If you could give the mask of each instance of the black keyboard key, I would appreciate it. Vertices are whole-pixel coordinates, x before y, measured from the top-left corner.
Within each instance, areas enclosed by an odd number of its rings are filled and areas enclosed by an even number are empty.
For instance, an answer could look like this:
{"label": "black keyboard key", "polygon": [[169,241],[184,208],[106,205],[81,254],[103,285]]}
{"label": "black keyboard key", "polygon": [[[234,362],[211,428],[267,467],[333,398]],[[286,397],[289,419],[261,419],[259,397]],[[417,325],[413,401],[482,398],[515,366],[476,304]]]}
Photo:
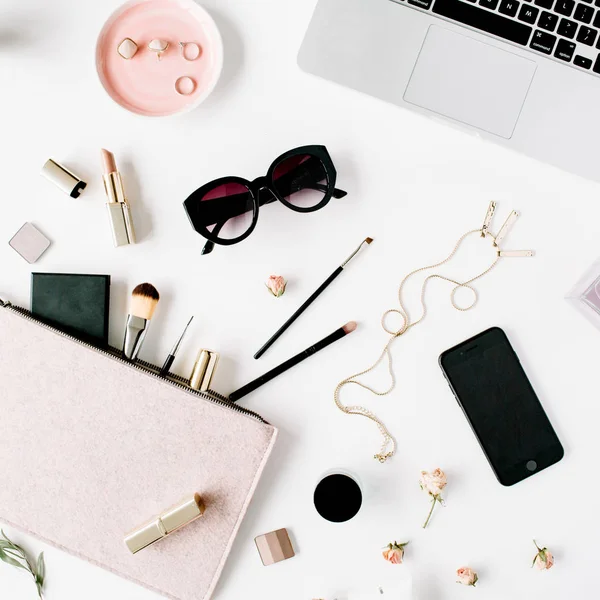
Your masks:
{"label": "black keyboard key", "polygon": [[495,10],[498,4],[498,0],[479,0],[479,4],[491,10]]}
{"label": "black keyboard key", "polygon": [[576,48],[576,44],[567,40],[560,39],[557,45],[554,55],[556,57],[567,62],[571,61]]}
{"label": "black keyboard key", "polygon": [[592,64],[592,60],[582,56],[578,55],[576,55],[574,61],[574,65],[575,65],[582,68],[589,69],[591,68]]}
{"label": "black keyboard key", "polygon": [[557,25],[559,17],[554,14],[544,11],[542,13],[538,22],[538,27],[542,28],[548,31],[554,31]]}
{"label": "black keyboard key", "polygon": [[546,32],[540,30],[536,30],[534,34],[531,42],[530,47],[545,54],[551,54],[557,39],[556,36],[550,34]]}
{"label": "black keyboard key", "polygon": [[553,2],[555,0],[534,0],[535,4],[543,8],[548,9],[552,8]]}
{"label": "black keyboard key", "polygon": [[409,5],[410,4],[418,7],[427,10],[431,7],[433,0],[408,0]]}
{"label": "black keyboard key", "polygon": [[600,10],[597,12],[595,17],[593,23],[594,26],[600,28]]}
{"label": "black keyboard key", "polygon": [[593,67],[593,71],[598,74],[600,74],[600,55],[598,55]]}
{"label": "black keyboard key", "polygon": [[536,7],[530,6],[524,4],[521,8],[518,18],[522,21],[527,22],[525,23],[535,24],[539,11]]}
{"label": "black keyboard key", "polygon": [[531,27],[500,15],[463,2],[459,0],[437,0],[433,6],[433,13],[472,27],[479,29],[485,32],[525,46],[529,40],[532,29]]}
{"label": "black keyboard key", "polygon": [[580,3],[576,7],[573,17],[574,19],[582,22],[587,24],[591,23],[593,15],[595,11],[593,7]]}
{"label": "black keyboard key", "polygon": [[577,41],[586,45],[591,46],[593,45],[599,32],[586,26],[581,26],[579,32],[577,36]]}
{"label": "black keyboard key", "polygon": [[595,5],[600,7],[600,0],[595,0]]}
{"label": "black keyboard key", "polygon": [[560,35],[572,39],[574,38],[578,25],[574,22],[567,19],[563,18],[560,23],[557,32]]}
{"label": "black keyboard key", "polygon": [[554,10],[555,12],[565,16],[571,16],[572,13],[575,6],[575,0],[558,0],[555,6]]}
{"label": "black keyboard key", "polygon": [[590,4],[594,1],[592,0],[582,0],[582,1],[587,3]]}
{"label": "black keyboard key", "polygon": [[506,15],[512,17],[516,16],[520,4],[515,0],[503,0],[500,4],[499,12]]}

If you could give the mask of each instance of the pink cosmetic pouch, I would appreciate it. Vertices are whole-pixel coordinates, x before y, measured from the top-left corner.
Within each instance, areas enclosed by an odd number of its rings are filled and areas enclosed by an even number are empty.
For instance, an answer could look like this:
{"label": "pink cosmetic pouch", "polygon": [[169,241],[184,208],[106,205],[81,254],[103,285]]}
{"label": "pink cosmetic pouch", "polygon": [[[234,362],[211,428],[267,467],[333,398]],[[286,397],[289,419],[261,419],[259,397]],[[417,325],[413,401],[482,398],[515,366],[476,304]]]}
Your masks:
{"label": "pink cosmetic pouch", "polygon": [[[0,491],[0,520],[57,547],[175,600],[209,600],[274,444],[278,432],[256,415],[213,393],[203,394],[186,388],[183,378],[164,379],[157,375],[158,368],[143,362],[132,364],[122,360],[115,351],[97,349],[36,321],[28,312],[0,301],[0,437],[3,449],[3,470]],[[123,536],[197,491],[207,505],[204,516],[133,556],[126,546]]]}

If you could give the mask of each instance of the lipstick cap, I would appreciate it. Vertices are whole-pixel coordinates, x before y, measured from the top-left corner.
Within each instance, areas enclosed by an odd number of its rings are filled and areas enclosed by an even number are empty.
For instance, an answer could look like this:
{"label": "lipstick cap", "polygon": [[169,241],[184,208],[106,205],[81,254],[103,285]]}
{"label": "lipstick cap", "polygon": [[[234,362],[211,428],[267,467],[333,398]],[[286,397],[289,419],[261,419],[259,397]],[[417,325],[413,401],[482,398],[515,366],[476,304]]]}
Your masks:
{"label": "lipstick cap", "polygon": [[53,183],[64,192],[73,198],[78,198],[87,185],[87,184],[72,172],[52,159],[49,159],[43,166],[41,174],[47,179]]}
{"label": "lipstick cap", "polygon": [[152,521],[140,527],[126,536],[125,538],[125,542],[130,551],[134,554],[158,541],[167,535],[160,518],[157,518]]}
{"label": "lipstick cap", "polygon": [[202,391],[204,392],[209,390],[220,357],[219,353],[210,350],[202,349],[199,353],[190,378],[190,387],[196,390]]}

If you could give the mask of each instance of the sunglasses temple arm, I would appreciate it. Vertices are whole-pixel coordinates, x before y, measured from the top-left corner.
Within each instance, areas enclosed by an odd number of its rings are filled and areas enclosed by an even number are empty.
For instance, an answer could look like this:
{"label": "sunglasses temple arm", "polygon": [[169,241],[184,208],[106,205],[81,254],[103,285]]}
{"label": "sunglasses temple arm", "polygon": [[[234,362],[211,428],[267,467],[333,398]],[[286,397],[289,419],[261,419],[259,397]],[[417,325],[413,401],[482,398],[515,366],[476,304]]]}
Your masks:
{"label": "sunglasses temple arm", "polygon": [[[317,183],[310,186],[306,186],[307,189],[312,189],[326,193],[328,189],[328,186],[321,184]],[[332,192],[332,196],[337,199],[341,199],[347,195],[346,191],[336,188],[334,188]]]}
{"label": "sunglasses temple arm", "polygon": [[[202,250],[200,255],[210,254],[214,249],[215,243],[210,240],[208,240]],[[218,223],[217,223],[212,233],[217,236],[227,221],[223,221]]]}
{"label": "sunglasses temple arm", "polygon": [[213,241],[207,240],[207,241],[203,248],[201,252],[201,255],[205,255],[210,254],[213,250],[215,245]]}
{"label": "sunglasses temple arm", "polygon": [[334,198],[339,199],[344,198],[347,194],[347,192],[343,190],[336,188],[333,189],[332,195]]}

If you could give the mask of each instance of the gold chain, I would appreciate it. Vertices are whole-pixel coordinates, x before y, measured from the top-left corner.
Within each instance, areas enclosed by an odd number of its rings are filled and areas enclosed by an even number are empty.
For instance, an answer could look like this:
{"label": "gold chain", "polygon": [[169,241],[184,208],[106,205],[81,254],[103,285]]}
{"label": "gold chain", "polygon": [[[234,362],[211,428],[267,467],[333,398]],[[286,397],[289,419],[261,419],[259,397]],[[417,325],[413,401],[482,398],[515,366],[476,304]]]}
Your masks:
{"label": "gold chain", "polygon": [[[373,457],[382,463],[395,454],[397,445],[395,439],[381,420],[370,410],[362,406],[345,406],[340,399],[341,389],[348,384],[355,384],[377,396],[386,396],[394,390],[396,381],[393,369],[390,347],[393,341],[424,320],[427,314],[425,295],[428,282],[432,279],[439,279],[454,284],[450,297],[454,309],[464,312],[474,307],[478,299],[478,295],[472,283],[488,274],[496,265],[503,255],[516,256],[533,256],[533,251],[515,251],[503,254],[497,243],[507,234],[509,228],[519,215],[513,211],[497,235],[493,235],[488,231],[496,206],[495,202],[491,202],[489,207],[483,227],[466,233],[460,238],[451,253],[443,261],[414,270],[401,281],[398,292],[399,308],[386,311],[382,317],[381,323],[385,332],[391,336],[378,359],[372,366],[341,381],[337,386],[334,393],[334,401],[339,410],[350,415],[358,415],[368,419],[375,423],[383,437],[383,442],[379,453]],[[405,284],[415,274],[445,265],[455,256],[465,239],[474,234],[479,234],[483,238],[491,237],[497,255],[489,267],[474,277],[463,282],[435,273],[425,278],[421,289],[421,315],[416,321],[412,322],[402,296]],[[386,391],[378,391],[356,379],[373,371],[387,357],[388,369],[392,383]],[[473,303],[467,307],[461,307],[456,303],[455,294],[461,288],[472,290],[474,297]],[[403,325],[397,330],[388,329],[386,319],[391,314],[398,314],[402,319]]]}

